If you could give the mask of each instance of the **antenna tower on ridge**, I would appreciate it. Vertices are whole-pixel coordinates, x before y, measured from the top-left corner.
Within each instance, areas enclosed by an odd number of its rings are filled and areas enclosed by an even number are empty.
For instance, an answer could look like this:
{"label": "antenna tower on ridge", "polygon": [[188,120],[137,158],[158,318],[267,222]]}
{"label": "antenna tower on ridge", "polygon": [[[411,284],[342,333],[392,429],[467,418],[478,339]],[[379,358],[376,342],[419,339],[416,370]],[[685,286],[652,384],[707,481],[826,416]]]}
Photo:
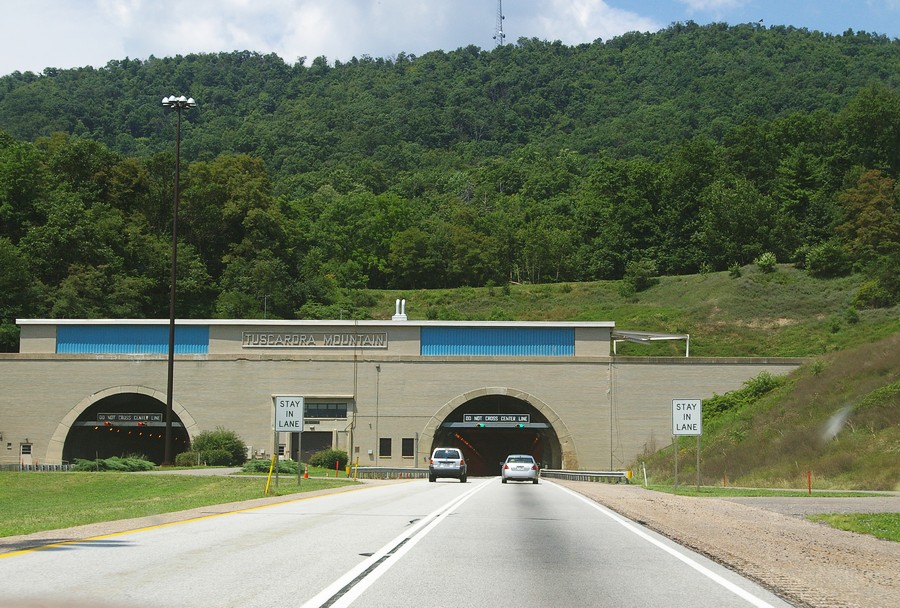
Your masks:
{"label": "antenna tower on ridge", "polygon": [[501,46],[504,44],[505,36],[503,29],[503,21],[505,18],[502,9],[502,0],[497,0],[497,11],[495,33],[493,39],[497,41],[497,46]]}

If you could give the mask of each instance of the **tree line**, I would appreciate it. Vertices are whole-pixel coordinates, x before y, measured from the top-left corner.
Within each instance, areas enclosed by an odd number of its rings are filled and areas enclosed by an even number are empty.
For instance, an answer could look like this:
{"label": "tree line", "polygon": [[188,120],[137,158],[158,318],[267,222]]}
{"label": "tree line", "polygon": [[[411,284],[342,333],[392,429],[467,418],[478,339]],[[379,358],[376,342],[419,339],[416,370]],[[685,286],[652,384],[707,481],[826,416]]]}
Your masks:
{"label": "tree line", "polygon": [[0,351],[17,348],[16,317],[166,317],[174,172],[175,120],[159,104],[163,95],[184,93],[197,99],[199,107],[184,113],[178,282],[179,317],[336,317],[339,309],[355,314],[362,289],[410,289],[623,278],[630,272],[681,274],[730,269],[767,254],[825,276],[864,271],[870,276],[868,304],[896,304],[900,222],[897,211],[900,158],[900,41],[862,32],[831,36],[795,28],[685,23],[651,34],[631,34],[575,47],[528,38],[487,52],[476,47],[386,58],[364,57],[343,63],[321,57],[289,65],[276,56],[242,52],[112,61],[104,67],[17,73],[0,78]]}

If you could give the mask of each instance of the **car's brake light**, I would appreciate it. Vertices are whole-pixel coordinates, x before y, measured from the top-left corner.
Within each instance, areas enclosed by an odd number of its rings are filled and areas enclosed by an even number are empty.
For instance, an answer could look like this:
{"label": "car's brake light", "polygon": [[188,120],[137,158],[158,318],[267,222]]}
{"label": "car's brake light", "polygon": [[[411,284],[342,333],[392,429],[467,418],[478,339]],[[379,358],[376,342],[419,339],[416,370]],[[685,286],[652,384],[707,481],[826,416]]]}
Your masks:
{"label": "car's brake light", "polygon": [[509,468],[508,464],[504,464],[504,470],[508,470]]}
{"label": "car's brake light", "polygon": [[537,470],[537,469],[536,465],[534,465],[530,468],[533,470]]}
{"label": "car's brake light", "polygon": [[463,460],[462,458],[459,462],[460,466],[461,465],[465,464],[464,458]]}
{"label": "car's brake light", "polygon": [[433,465],[434,464],[434,460],[432,459],[430,459],[429,462],[430,465]]}

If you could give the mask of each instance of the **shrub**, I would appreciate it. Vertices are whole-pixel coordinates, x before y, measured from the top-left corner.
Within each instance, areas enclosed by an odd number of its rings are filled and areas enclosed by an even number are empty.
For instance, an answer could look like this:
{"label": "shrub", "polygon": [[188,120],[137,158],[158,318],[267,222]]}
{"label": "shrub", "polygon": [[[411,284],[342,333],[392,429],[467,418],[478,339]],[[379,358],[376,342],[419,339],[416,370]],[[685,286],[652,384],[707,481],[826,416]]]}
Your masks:
{"label": "shrub", "polygon": [[822,278],[831,278],[847,275],[851,270],[851,262],[843,247],[837,241],[827,241],[811,247],[806,251],[804,266],[811,276]]}
{"label": "shrub", "polygon": [[743,382],[747,395],[757,399],[785,383],[785,378],[773,376],[770,372],[763,371],[755,377]]}
{"label": "shrub", "polygon": [[179,467],[188,467],[199,466],[200,462],[200,453],[193,451],[188,451],[186,452],[182,452],[176,455],[175,460],[175,465]]}
{"label": "shrub", "polygon": [[873,279],[865,282],[861,285],[853,299],[853,306],[859,308],[874,308],[889,307],[893,305],[893,299],[888,290],[884,289],[878,279]]}
{"label": "shrub", "polygon": [[802,270],[806,268],[807,256],[809,251],[811,247],[810,245],[803,245],[796,250],[793,255],[791,260],[795,267],[796,268]]}
{"label": "shrub", "polygon": [[647,289],[659,283],[658,272],[656,263],[652,260],[648,259],[642,259],[640,260],[633,260],[627,263],[622,282],[620,286],[620,294],[626,297]]}
{"label": "shrub", "polygon": [[[205,431],[196,436],[192,443],[191,450],[200,454],[200,461],[212,466],[229,466],[242,465],[246,460],[246,445],[243,440],[239,438],[235,432],[218,427],[213,431]],[[210,454],[214,452],[222,451],[227,453],[227,458],[220,453]]]}
{"label": "shrub", "polygon": [[742,276],[741,265],[736,262],[730,265],[728,269],[729,277],[734,278],[739,278]]}
{"label": "shrub", "polygon": [[759,270],[765,273],[770,273],[775,271],[777,259],[774,253],[770,252],[763,253],[754,260],[754,264],[757,266]]}
{"label": "shrub", "polygon": [[[268,473],[271,465],[271,459],[253,459],[246,462],[243,466],[243,472],[252,473]],[[293,460],[284,460],[280,459],[276,461],[276,466],[279,473],[294,474],[298,474],[298,463]]]}
{"label": "shrub", "polygon": [[221,448],[216,448],[214,449],[205,450],[199,454],[201,454],[201,462],[209,466],[229,466],[235,464],[232,453],[225,449]]}
{"label": "shrub", "polygon": [[704,420],[713,419],[719,415],[731,411],[737,411],[752,404],[764,395],[785,383],[786,379],[774,376],[768,372],[763,371],[757,376],[746,381],[741,389],[729,392],[723,395],[716,395],[703,401],[703,410]]}
{"label": "shrub", "polygon": [[326,449],[313,454],[309,460],[309,465],[330,469],[335,467],[335,461],[338,461],[340,469],[346,467],[349,458],[346,452],[342,450],[330,449]]}
{"label": "shrub", "polygon": [[242,472],[253,473],[268,473],[269,469],[271,465],[271,461],[267,459],[260,459],[252,459],[245,462],[242,468]]}
{"label": "shrub", "polygon": [[157,465],[141,456],[131,456],[126,458],[117,457],[113,457],[105,459],[89,460],[85,459],[76,459],[75,463],[71,470],[84,472],[99,471],[107,471],[130,472],[151,470]]}

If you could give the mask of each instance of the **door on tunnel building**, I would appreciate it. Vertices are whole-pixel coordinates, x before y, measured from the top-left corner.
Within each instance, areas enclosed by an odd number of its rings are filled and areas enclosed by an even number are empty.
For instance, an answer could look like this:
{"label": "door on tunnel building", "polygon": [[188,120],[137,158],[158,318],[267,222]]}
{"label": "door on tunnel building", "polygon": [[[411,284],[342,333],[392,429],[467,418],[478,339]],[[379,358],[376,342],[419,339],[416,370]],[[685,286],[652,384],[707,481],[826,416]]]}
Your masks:
{"label": "door on tunnel building", "polygon": [[290,458],[296,461],[298,460],[298,446],[301,451],[299,461],[306,463],[315,453],[332,448],[332,441],[333,435],[331,431],[306,431],[302,433],[291,433],[291,439]]}
{"label": "door on tunnel building", "polygon": [[466,402],[451,413],[436,432],[432,448],[443,446],[458,447],[463,450],[467,460],[470,476],[499,476],[501,464],[509,454],[531,454],[542,468],[559,468],[561,460],[561,448],[553,428],[539,411],[526,401],[505,395],[485,395]]}

